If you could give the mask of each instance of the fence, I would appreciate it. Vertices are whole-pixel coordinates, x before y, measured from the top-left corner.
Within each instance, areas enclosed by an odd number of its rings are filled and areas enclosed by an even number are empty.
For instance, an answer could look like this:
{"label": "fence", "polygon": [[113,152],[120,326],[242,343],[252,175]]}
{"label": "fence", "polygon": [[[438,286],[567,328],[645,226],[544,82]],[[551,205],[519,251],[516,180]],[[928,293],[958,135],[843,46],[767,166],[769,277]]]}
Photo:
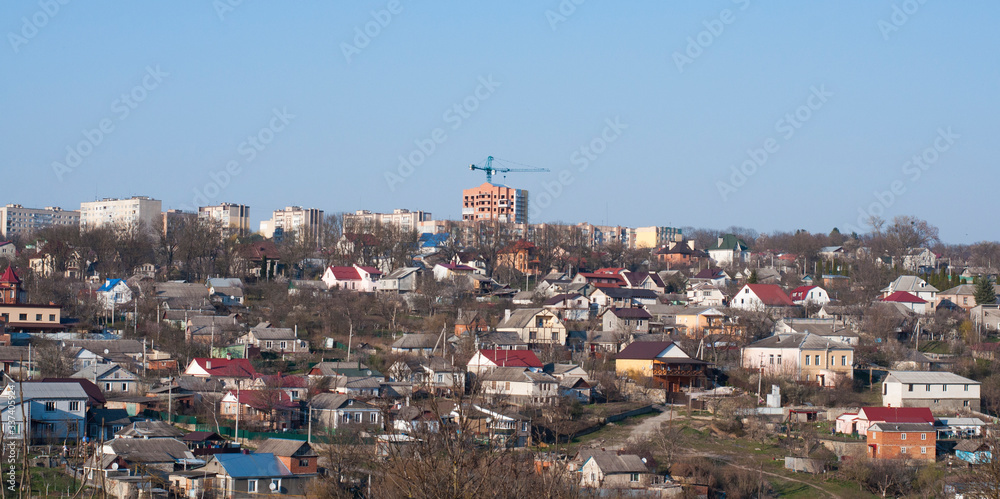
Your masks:
{"label": "fence", "polygon": [[628,418],[652,412],[654,411],[653,405],[648,405],[633,410],[617,414],[608,416],[604,419],[606,423],[611,423],[621,421]]}

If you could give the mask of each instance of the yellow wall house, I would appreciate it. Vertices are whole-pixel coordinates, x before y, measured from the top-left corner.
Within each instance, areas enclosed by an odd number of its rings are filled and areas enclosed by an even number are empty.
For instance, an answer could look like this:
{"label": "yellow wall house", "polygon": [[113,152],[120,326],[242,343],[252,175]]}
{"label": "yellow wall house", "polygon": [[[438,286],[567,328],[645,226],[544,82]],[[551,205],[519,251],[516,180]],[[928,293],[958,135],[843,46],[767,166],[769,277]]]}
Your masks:
{"label": "yellow wall house", "polygon": [[655,385],[673,392],[679,392],[683,388],[703,385],[706,377],[708,362],[692,358],[675,343],[671,341],[637,341],[630,344],[616,356],[616,373],[620,376],[628,376],[634,379],[652,379]]}

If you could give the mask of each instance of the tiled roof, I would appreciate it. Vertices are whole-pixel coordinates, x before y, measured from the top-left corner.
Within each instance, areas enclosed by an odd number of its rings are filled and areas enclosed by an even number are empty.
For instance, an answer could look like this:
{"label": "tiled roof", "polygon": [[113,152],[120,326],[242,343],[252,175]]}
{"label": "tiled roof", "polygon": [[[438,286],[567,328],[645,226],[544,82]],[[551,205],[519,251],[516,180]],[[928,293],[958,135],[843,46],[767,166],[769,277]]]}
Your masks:
{"label": "tiled roof", "polygon": [[911,293],[904,291],[896,291],[881,299],[881,301],[889,302],[906,303],[927,304],[927,301],[916,296]]}
{"label": "tiled roof", "polygon": [[935,419],[929,408],[923,407],[862,407],[859,411],[859,416],[863,413],[864,417],[870,422],[911,423],[933,423]]}
{"label": "tiled roof", "polygon": [[8,265],[3,274],[0,278],[0,283],[5,284],[21,284],[21,281],[14,270],[12,265]]}
{"label": "tiled roof", "polygon": [[607,311],[619,318],[647,320],[652,318],[649,312],[641,308],[612,308]]}
{"label": "tiled roof", "polygon": [[345,266],[332,266],[328,269],[335,279],[339,281],[356,280],[361,280],[361,276],[357,269],[352,266],[351,267]]}
{"label": "tiled roof", "polygon": [[480,350],[480,354],[498,366],[527,367],[540,368],[544,366],[535,354],[535,353],[529,350],[485,350]]}
{"label": "tiled roof", "polygon": [[745,284],[766,306],[793,306],[795,305],[781,287],[775,284]]}
{"label": "tiled roof", "polygon": [[672,345],[672,341],[637,341],[630,344],[615,357],[618,359],[649,360],[656,359],[658,355]]}
{"label": "tiled roof", "polygon": [[[205,358],[194,358],[194,362],[208,373],[211,377],[242,377],[257,378],[257,373],[251,364],[248,359]],[[211,368],[206,367],[209,361],[211,364]]]}

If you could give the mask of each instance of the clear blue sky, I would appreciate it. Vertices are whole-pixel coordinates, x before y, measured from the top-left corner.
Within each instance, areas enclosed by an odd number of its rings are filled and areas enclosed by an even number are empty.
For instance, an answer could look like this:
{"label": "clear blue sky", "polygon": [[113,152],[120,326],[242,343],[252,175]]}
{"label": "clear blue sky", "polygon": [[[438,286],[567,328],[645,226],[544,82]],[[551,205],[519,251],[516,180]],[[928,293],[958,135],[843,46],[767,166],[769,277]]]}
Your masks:
{"label": "clear blue sky", "polygon": [[[273,209],[294,204],[328,211],[423,209],[440,218],[460,218],[461,190],[482,183],[485,175],[467,168],[489,155],[553,171],[508,175],[506,184],[531,190],[533,220],[641,225],[746,226],[763,231],[805,229],[820,232],[857,223],[860,210],[916,215],[938,226],[948,243],[996,239],[999,224],[992,213],[1000,132],[997,92],[1000,5],[993,2],[738,2],[562,2],[565,16],[559,17],[560,2],[270,2],[247,0],[230,11],[206,0],[181,2],[69,2],[51,16],[35,1],[0,3],[4,45],[0,47],[0,161],[5,202],[72,208],[94,198],[145,195],[164,200],[164,208],[187,207],[231,163],[240,170],[218,193],[210,186],[208,201],[250,204],[254,226]],[[103,123],[109,129],[78,166],[56,173],[53,162],[66,163],[67,147],[76,148]],[[390,182],[401,161],[436,136],[434,151],[401,182]],[[730,181],[731,172],[769,142],[772,152],[740,186]],[[271,139],[250,161],[248,135]],[[345,50],[367,26],[373,36],[363,48]],[[933,159],[925,171],[905,163],[916,153]],[[793,129],[778,121],[797,110],[806,120]],[[584,165],[581,146],[603,149]],[[126,113],[122,93],[143,99]],[[891,191],[894,181],[900,194],[878,201],[874,192]],[[295,117],[272,121],[275,109]],[[604,130],[609,119],[626,126]],[[458,114],[454,105],[475,107]]]}

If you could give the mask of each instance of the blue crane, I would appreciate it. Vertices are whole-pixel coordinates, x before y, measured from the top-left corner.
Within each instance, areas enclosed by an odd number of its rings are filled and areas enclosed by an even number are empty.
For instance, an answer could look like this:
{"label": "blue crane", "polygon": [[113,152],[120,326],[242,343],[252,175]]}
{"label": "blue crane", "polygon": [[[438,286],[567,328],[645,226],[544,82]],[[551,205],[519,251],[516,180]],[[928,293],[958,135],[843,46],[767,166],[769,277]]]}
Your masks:
{"label": "blue crane", "polygon": [[[536,167],[524,168],[494,167],[493,163],[495,159],[493,156],[488,156],[485,161],[485,166],[478,166],[475,164],[470,164],[470,170],[483,170],[486,174],[488,183],[492,183],[492,177],[494,173],[521,172],[549,172],[550,170],[546,168],[534,168]],[[499,162],[510,162],[507,161],[496,159]],[[530,165],[521,165],[525,167]]]}

